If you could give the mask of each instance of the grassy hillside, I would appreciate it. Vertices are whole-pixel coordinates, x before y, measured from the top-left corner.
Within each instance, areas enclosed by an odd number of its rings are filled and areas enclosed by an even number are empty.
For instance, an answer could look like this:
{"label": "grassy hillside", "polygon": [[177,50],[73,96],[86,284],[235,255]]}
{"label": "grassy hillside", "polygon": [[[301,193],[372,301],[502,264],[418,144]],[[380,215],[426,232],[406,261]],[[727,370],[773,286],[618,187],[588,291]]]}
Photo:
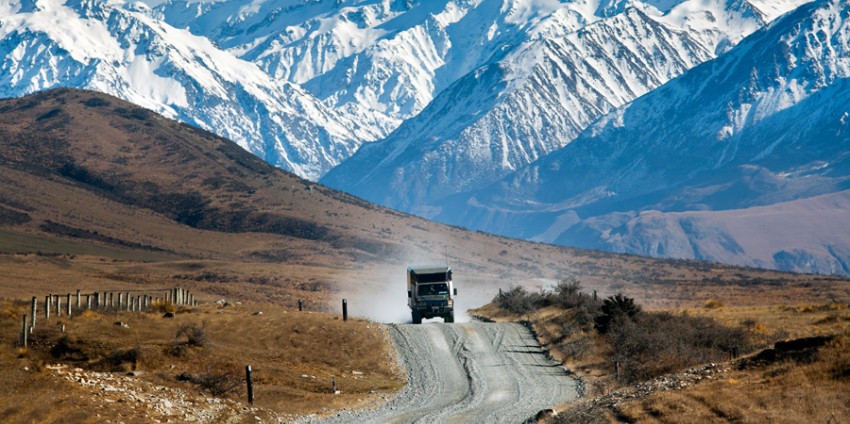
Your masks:
{"label": "grassy hillside", "polygon": [[[531,288],[544,286],[563,278],[576,277],[603,295],[624,291],[650,305],[690,305],[712,297],[746,300],[754,290],[773,300],[804,297],[819,300],[848,293],[846,279],[804,276],[729,267],[690,261],[664,261],[565,248],[496,237],[437,224],[376,206],[275,169],[230,142],[206,132],[168,120],[118,99],[92,92],[62,89],[0,102],[0,252],[12,275],[0,275],[0,290],[26,297],[32,293],[75,289],[85,281],[118,286],[130,284],[183,284],[211,294],[290,302],[305,292],[314,294],[317,302],[337,303],[340,297],[365,297],[351,307],[372,302],[380,293],[392,293],[388,302],[399,307],[391,315],[404,315],[404,271],[406,264],[451,261],[466,307],[484,305],[495,288],[522,285]],[[21,291],[20,277],[28,279],[27,289]],[[364,305],[362,314],[375,309],[373,305]],[[55,271],[64,278],[48,277]]]}
{"label": "grassy hillside", "polygon": [[[20,317],[29,307],[22,302],[0,300],[0,360],[4,382],[0,390],[0,422],[103,422],[107,420],[141,422],[138,418],[187,421],[185,414],[201,414],[190,407],[180,408],[181,401],[197,403],[199,410],[208,411],[223,422],[233,416],[253,423],[255,414],[269,421],[282,417],[315,413],[319,414],[376,401],[400,388],[404,381],[395,364],[388,337],[371,322],[359,320],[342,321],[338,315],[284,309],[272,304],[208,304],[196,308],[165,308],[155,312],[136,314],[128,312],[86,311],[72,318],[54,317],[45,322],[42,315],[29,339],[29,349],[12,349],[21,326]],[[247,406],[243,367],[252,364],[256,411],[240,412],[241,406]],[[172,408],[159,408],[159,401],[149,399],[163,392],[157,399],[164,399],[173,404]],[[175,311],[175,318],[162,318],[166,309]],[[332,378],[337,379],[338,395],[332,392]],[[228,408],[217,408],[222,401]]]}

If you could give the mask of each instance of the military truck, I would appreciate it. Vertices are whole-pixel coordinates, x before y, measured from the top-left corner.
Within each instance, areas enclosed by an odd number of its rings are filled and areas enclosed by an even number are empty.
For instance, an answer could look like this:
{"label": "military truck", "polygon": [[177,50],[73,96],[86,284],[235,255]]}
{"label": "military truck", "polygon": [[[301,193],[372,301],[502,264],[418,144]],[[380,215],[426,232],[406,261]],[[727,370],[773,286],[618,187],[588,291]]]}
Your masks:
{"label": "military truck", "polygon": [[453,287],[452,278],[452,271],[450,267],[443,265],[426,265],[422,266],[410,266],[407,270],[407,285],[408,303],[412,313],[412,323],[421,324],[423,318],[429,318],[442,317],[445,323],[454,323],[454,301],[453,296],[457,296],[457,289]]}

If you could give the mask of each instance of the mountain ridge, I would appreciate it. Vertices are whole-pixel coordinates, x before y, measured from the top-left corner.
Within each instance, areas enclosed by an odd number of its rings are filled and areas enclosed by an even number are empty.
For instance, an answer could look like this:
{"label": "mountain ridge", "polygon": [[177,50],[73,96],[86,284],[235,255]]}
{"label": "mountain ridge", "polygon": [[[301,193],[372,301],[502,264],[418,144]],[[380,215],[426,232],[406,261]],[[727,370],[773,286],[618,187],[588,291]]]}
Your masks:
{"label": "mountain ridge", "polygon": [[[478,227],[501,233],[579,246],[679,257],[698,257],[690,246],[702,237],[696,231],[690,236],[672,223],[679,222],[674,213],[691,213],[730,219],[733,210],[745,217],[755,207],[781,208],[781,204],[834,193],[838,197],[848,186],[845,118],[847,97],[848,51],[842,34],[848,23],[840,17],[850,6],[846,1],[825,0],[805,5],[763,29],[720,58],[704,64],[600,120],[571,145],[552,154],[485,191],[454,199],[453,210],[470,214],[454,221],[447,215],[442,218],[455,223],[486,222],[486,216],[496,217],[502,224]],[[730,253],[737,263],[799,271],[844,272],[843,245],[794,247],[793,235],[774,247],[773,252],[735,252],[735,248],[702,259],[730,260]],[[721,230],[731,224],[727,221],[715,229],[721,239],[736,240],[738,245],[750,243],[739,226],[738,234]],[[850,239],[834,220],[824,218],[815,222]],[[512,226],[512,213],[536,224],[525,227]],[[682,248],[663,247],[665,234]],[[778,225],[773,231],[794,233],[794,229]],[[654,211],[652,226],[644,213]],[[800,259],[787,258],[794,251]],[[542,211],[535,219],[533,209]],[[786,258],[777,261],[774,253]],[[663,228],[672,225],[670,234]]]}
{"label": "mountain ridge", "polygon": [[[591,122],[714,56],[716,51],[738,40],[764,23],[765,17],[748,2],[737,1],[700,3],[684,1],[670,5],[666,15],[640,2],[622,8],[619,13],[590,22],[560,38],[540,38],[513,49],[502,59],[462,78],[445,90],[417,116],[405,122],[387,137],[374,143],[389,145],[379,149],[368,145],[322,178],[322,182],[372,201],[430,218],[438,217],[444,197],[483,187],[551,152],[567,145]],[[494,66],[500,69],[502,81],[486,79],[477,87],[477,75],[495,72]],[[701,23],[681,17],[697,10],[708,15]],[[386,152],[392,150],[397,161],[388,161]],[[468,98],[484,98],[479,106]],[[726,21],[739,21],[744,23],[732,25]],[[494,94],[498,101],[489,102]]]}

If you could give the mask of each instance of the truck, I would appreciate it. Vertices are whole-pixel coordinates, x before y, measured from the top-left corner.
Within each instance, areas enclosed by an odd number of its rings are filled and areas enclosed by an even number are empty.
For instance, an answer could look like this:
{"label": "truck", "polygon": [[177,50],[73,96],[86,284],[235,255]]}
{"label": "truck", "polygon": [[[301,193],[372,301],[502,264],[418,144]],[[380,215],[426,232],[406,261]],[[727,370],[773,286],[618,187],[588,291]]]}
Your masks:
{"label": "truck", "polygon": [[445,323],[454,323],[454,298],[457,294],[457,289],[453,287],[451,267],[445,265],[424,265],[420,266],[408,266],[407,271],[407,286],[408,304],[412,312],[412,323],[421,324],[423,318],[428,318],[442,317]]}

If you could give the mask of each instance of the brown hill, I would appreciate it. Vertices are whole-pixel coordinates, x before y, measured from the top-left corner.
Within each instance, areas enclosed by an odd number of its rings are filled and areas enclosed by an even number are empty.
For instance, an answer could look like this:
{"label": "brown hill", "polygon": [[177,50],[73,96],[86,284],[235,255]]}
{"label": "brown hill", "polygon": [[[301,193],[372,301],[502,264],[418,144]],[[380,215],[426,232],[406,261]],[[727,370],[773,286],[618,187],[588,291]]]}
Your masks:
{"label": "brown hill", "polygon": [[352,314],[397,321],[407,316],[404,293],[404,268],[409,263],[450,261],[462,294],[460,306],[475,307],[487,302],[499,288],[520,285],[538,288],[563,278],[578,278],[586,288],[598,290],[601,295],[624,291],[648,305],[682,306],[700,304],[710,297],[733,303],[756,303],[850,298],[847,281],[838,277],[797,275],[716,265],[691,261],[660,260],[572,249],[503,238],[442,225],[380,207],[302,179],[272,167],[228,141],[201,130],[173,122],[148,111],[103,94],[61,88],[23,98],[0,101],[0,243],[1,289],[7,296],[24,298],[41,293],[140,285],[182,285],[207,294],[294,304],[296,298],[306,299],[315,309],[334,305],[338,297],[350,298]]}

